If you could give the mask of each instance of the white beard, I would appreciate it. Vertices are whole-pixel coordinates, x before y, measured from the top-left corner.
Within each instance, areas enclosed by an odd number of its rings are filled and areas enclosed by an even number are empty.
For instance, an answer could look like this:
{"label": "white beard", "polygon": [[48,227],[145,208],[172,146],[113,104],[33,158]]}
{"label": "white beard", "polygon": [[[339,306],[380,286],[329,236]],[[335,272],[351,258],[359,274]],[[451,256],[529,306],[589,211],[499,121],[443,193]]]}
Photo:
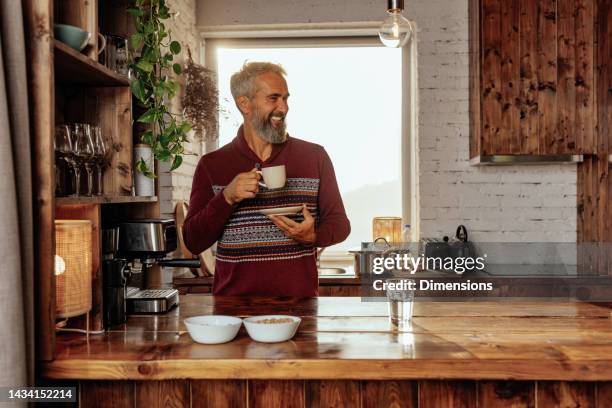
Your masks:
{"label": "white beard", "polygon": [[273,126],[270,121],[266,119],[262,119],[259,110],[255,107],[253,116],[251,120],[251,125],[259,137],[272,144],[280,144],[285,142],[287,138],[286,125],[283,115],[283,121],[276,127]]}

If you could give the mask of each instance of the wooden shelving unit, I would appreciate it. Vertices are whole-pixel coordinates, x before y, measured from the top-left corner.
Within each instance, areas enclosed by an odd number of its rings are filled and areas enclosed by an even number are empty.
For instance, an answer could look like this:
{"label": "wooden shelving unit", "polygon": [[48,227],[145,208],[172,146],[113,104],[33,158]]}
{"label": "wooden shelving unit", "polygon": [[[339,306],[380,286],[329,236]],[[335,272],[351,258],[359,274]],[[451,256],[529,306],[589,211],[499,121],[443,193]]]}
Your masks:
{"label": "wooden shelving unit", "polygon": [[141,203],[154,203],[158,201],[157,196],[93,196],[91,197],[60,197],[56,198],[56,205],[74,205],[97,204],[118,204]]}
{"label": "wooden shelving unit", "polygon": [[[52,360],[55,356],[55,279],[53,274],[55,253],[55,237],[54,220],[59,219],[88,219],[93,225],[92,282],[92,309],[89,314],[90,330],[101,330],[103,325],[101,233],[107,221],[137,218],[159,218],[159,203],[157,197],[131,197],[133,179],[133,110],[129,79],[98,63],[97,33],[128,37],[133,31],[132,20],[127,12],[128,0],[99,1],[63,0],[25,0],[24,15],[27,33],[30,86],[32,90],[31,111],[35,160],[34,177],[35,200],[34,217],[37,233],[36,242],[36,267],[35,276],[37,356],[39,360]],[[55,124],[78,123],[98,124],[104,133],[112,136],[114,154],[110,165],[103,174],[104,195],[99,197],[54,197],[55,182],[53,141]],[[91,33],[91,40],[82,54],[53,38],[54,22],[72,25]],[[70,325],[85,328],[84,322],[76,318],[69,321]]]}
{"label": "wooden shelving unit", "polygon": [[129,86],[129,80],[126,76],[118,74],[105,66],[80,53],[59,41],[54,39],[54,65],[56,76],[56,81],[62,84],[106,87]]}

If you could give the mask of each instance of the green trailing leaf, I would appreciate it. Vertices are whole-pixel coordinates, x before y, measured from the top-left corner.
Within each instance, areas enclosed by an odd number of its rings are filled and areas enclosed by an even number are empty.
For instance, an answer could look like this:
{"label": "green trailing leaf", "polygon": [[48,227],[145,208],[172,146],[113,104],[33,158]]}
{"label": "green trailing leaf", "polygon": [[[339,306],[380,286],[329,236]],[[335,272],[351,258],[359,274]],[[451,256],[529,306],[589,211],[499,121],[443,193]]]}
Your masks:
{"label": "green trailing leaf", "polygon": [[[187,134],[192,127],[181,119],[183,115],[170,111],[171,101],[179,92],[179,84],[170,78],[168,74],[182,75],[183,69],[179,63],[172,63],[174,56],[181,52],[181,44],[177,41],[173,41],[171,33],[163,22],[173,16],[165,0],[132,0],[133,8],[129,11],[132,16],[136,32],[131,37],[131,43],[138,57],[130,66],[134,73],[134,78],[130,86],[133,94],[137,99],[139,104],[145,111],[135,121],[147,124],[149,128],[139,134],[140,140],[152,147],[154,159],[162,161],[172,161],[172,170],[178,168],[182,162],[180,155],[185,152],[183,144],[188,141]],[[145,161],[141,160],[135,165],[138,171],[150,177],[154,177],[153,171]]]}
{"label": "green trailing leaf", "polygon": [[171,166],[170,171],[172,171],[176,169],[181,165],[183,160],[181,155],[176,155]]}
{"label": "green trailing leaf", "polygon": [[152,123],[156,122],[158,114],[157,110],[153,109],[149,109],[149,110],[142,114],[137,120],[137,122],[144,123]]}
{"label": "green trailing leaf", "polygon": [[136,63],[136,67],[141,70],[148,73],[153,71],[153,64],[152,64],[148,61],[144,59],[141,59]]}
{"label": "green trailing leaf", "polygon": [[181,50],[181,48],[180,44],[176,41],[172,41],[170,44],[170,49],[173,54],[179,54]]}
{"label": "green trailing leaf", "polygon": [[147,130],[141,134],[141,141],[146,144],[151,145],[153,142],[153,131],[151,130]]}
{"label": "green trailing leaf", "polygon": [[135,79],[137,80],[132,81],[130,85],[131,90],[134,95],[135,96],[141,101],[143,101],[145,97],[145,93],[144,86],[141,80]]}
{"label": "green trailing leaf", "polygon": [[144,38],[142,34],[137,33],[137,34],[132,35],[131,39],[132,45],[134,49],[139,49],[142,45],[144,41]]}

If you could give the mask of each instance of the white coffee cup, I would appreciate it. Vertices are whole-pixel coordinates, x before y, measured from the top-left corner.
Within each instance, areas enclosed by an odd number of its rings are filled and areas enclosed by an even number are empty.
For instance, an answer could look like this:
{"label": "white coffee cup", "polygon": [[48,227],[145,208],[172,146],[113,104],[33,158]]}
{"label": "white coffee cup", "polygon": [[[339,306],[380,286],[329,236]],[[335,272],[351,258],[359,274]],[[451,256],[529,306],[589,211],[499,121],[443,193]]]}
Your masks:
{"label": "white coffee cup", "polygon": [[260,186],[265,187],[269,189],[276,189],[284,187],[286,180],[286,174],[285,165],[278,165],[280,166],[265,167],[258,171],[262,176],[265,183],[259,182]]}

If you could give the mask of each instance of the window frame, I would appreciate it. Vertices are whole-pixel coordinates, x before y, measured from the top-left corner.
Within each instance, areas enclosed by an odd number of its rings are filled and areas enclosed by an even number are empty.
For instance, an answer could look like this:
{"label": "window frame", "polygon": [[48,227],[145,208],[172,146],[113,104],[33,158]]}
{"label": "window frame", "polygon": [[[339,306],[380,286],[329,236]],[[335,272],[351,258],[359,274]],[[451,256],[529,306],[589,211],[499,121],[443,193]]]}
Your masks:
{"label": "window frame", "polygon": [[[216,72],[217,64],[217,47],[254,48],[262,48],[335,47],[382,46],[377,34],[376,22],[346,29],[340,28],[313,28],[301,25],[283,25],[283,27],[257,27],[245,26],[229,29],[217,28],[213,30],[201,31],[200,63]],[[412,22],[415,29],[412,38],[402,49],[402,76],[401,80],[402,92],[401,144],[402,160],[402,216],[403,224],[411,224],[413,240],[418,240],[420,233],[418,203],[419,198],[418,149],[418,119],[417,36],[416,23]],[[218,137],[213,141],[207,141],[204,145],[206,154],[218,148]]]}

